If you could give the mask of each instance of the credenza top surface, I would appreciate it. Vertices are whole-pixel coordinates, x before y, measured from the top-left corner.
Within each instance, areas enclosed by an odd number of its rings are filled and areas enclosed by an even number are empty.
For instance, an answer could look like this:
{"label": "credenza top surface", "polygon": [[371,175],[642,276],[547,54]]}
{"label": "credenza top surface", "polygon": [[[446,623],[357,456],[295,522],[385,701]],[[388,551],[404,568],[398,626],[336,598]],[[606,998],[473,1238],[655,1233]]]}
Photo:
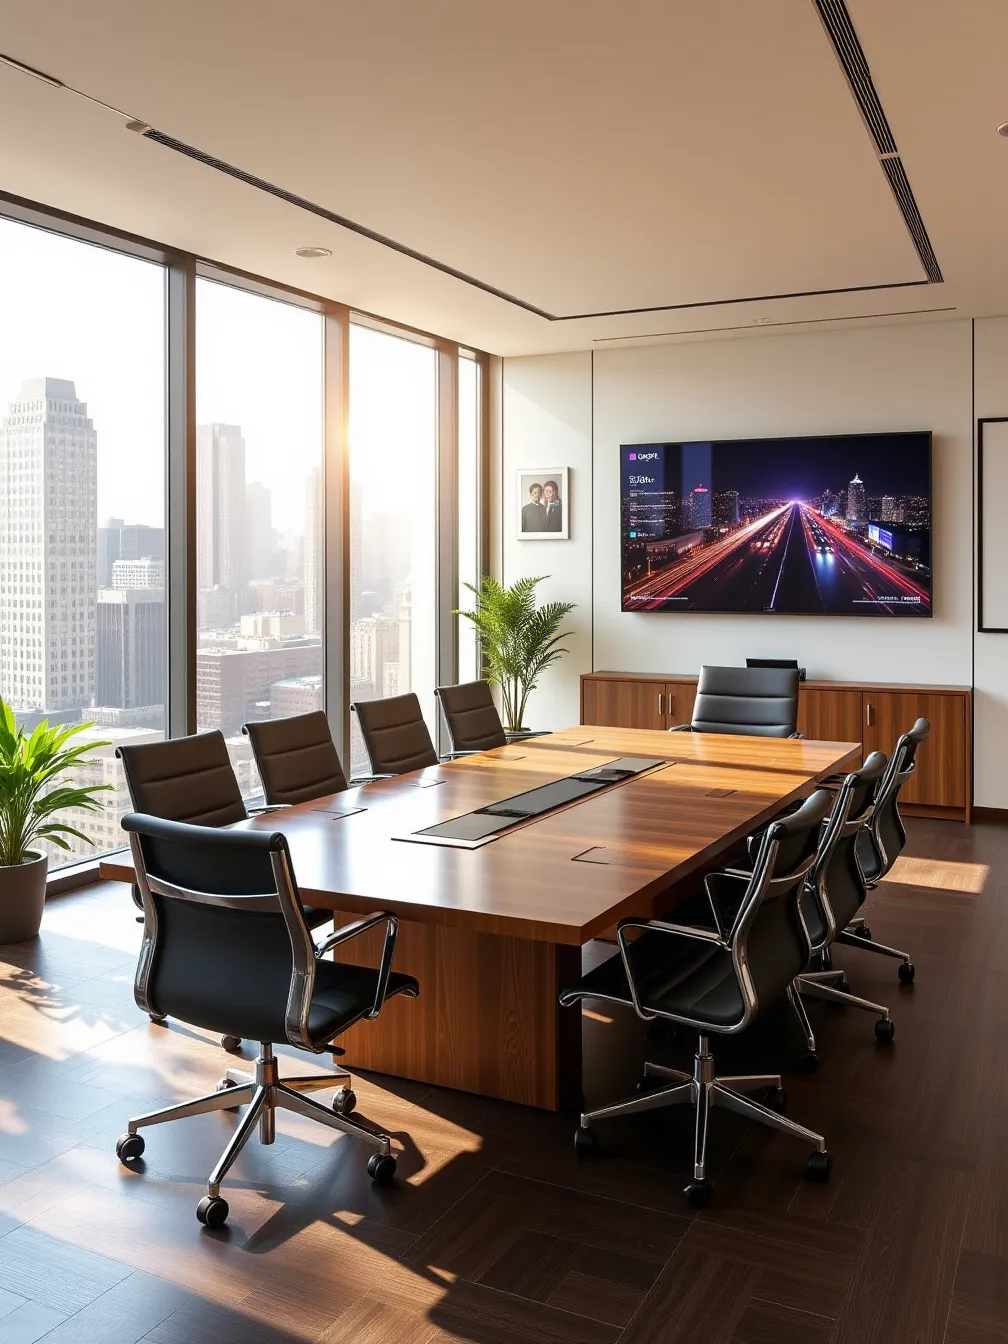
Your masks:
{"label": "credenza top surface", "polygon": [[[842,691],[873,691],[914,694],[925,694],[929,693],[970,695],[972,687],[965,685],[889,683],[878,681],[853,682],[816,679],[810,679],[800,683],[803,688]],[[671,683],[694,684],[699,680],[697,674],[624,672],[604,670],[581,674],[581,680],[628,681],[650,683]]]}

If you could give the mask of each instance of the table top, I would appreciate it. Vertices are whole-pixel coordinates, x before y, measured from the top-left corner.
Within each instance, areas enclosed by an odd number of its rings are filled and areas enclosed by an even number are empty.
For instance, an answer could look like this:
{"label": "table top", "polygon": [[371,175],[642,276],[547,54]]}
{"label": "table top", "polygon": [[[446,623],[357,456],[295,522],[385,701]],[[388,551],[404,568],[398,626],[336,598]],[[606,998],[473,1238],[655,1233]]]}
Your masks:
{"label": "table top", "polygon": [[[581,945],[629,914],[651,915],[656,896],[705,866],[788,803],[807,794],[820,779],[859,763],[861,744],[591,727],[580,727],[521,742],[249,819],[240,826],[284,832],[304,903],[352,912],[391,911],[403,918],[556,943]],[[620,756],[664,757],[666,764],[536,819],[523,822],[477,850],[411,842],[410,833]],[[130,882],[135,877],[129,852],[102,860],[101,876]]]}

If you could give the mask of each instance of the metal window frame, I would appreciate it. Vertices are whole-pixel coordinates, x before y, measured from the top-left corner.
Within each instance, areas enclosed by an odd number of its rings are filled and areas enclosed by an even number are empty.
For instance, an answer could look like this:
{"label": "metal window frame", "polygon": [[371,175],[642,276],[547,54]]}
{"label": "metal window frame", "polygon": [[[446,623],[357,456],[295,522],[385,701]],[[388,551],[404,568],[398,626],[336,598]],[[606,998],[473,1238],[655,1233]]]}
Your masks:
{"label": "metal window frame", "polygon": [[[323,317],[324,678],[326,708],[337,749],[344,760],[349,753],[350,633],[350,553],[349,334],[351,322],[431,347],[436,355],[435,530],[436,682],[441,685],[458,680],[458,618],[454,615],[458,584],[458,344],[434,334],[314,294],[63,211],[0,191],[0,217],[163,267],[165,275],[165,493],[167,657],[166,736],[176,737],[196,732],[197,575],[196,570],[196,280],[204,279],[318,313]],[[490,355],[467,349],[478,365],[477,546],[480,574],[490,573]],[[49,881],[51,892],[68,890],[96,881],[99,857],[58,869]]]}

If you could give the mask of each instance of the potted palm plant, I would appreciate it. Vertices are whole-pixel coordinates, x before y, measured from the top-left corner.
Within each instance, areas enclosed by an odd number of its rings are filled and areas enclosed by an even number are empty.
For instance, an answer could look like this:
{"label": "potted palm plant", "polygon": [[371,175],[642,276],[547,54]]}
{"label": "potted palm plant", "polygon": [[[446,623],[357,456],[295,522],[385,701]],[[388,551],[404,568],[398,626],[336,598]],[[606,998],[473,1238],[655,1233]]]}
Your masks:
{"label": "potted palm plant", "polygon": [[44,719],[30,734],[16,724],[12,708],[0,698],[0,944],[21,941],[38,935],[46,893],[47,855],[33,847],[43,840],[68,851],[68,835],[92,844],[91,839],[56,816],[70,806],[97,812],[102,804],[94,795],[113,786],[104,784],[74,787],[65,780],[75,767],[92,763],[83,759],[86,752],[107,742],[67,745],[74,736],[93,725],[82,723],[52,727]]}
{"label": "potted palm plant", "polygon": [[560,626],[576,604],[549,602],[536,607],[536,588],[547,576],[521,578],[508,588],[490,576],[484,576],[479,586],[465,585],[477,599],[474,609],[457,613],[473,622],[480,642],[484,673],[488,681],[500,687],[506,728],[511,735],[526,732],[524,717],[530,693],[534,690],[542,673],[566,652],[560,642],[572,632],[560,630]]}

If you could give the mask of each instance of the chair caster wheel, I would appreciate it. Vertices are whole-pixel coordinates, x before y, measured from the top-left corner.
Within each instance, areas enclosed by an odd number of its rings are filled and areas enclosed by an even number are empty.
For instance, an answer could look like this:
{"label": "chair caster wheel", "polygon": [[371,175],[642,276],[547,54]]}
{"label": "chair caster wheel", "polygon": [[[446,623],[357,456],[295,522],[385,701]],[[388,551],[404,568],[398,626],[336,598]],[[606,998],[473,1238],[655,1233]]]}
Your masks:
{"label": "chair caster wheel", "polygon": [[226,1034],[221,1036],[220,1043],[223,1049],[231,1053],[235,1053],[240,1049],[241,1043],[241,1038],[236,1036]]}
{"label": "chair caster wheel", "polygon": [[332,1100],[332,1109],[336,1114],[345,1116],[351,1114],[355,1109],[357,1100],[356,1095],[352,1089],[344,1086],[338,1089]]}
{"label": "chair caster wheel", "polygon": [[814,1049],[808,1049],[799,1055],[796,1060],[796,1065],[799,1072],[803,1074],[810,1074],[816,1072],[819,1066],[819,1059],[818,1055]]}
{"label": "chair caster wheel", "polygon": [[890,1019],[878,1019],[875,1025],[875,1032],[876,1040],[881,1044],[888,1044],[892,1043],[895,1033],[895,1023]]}
{"label": "chair caster wheel", "polygon": [[832,1156],[827,1152],[821,1152],[815,1151],[808,1156],[806,1167],[806,1177],[811,1181],[824,1183],[828,1181],[832,1166]]}
{"label": "chair caster wheel", "polygon": [[907,986],[914,983],[915,975],[915,966],[911,963],[901,963],[898,969],[898,975],[901,985]]}
{"label": "chair caster wheel", "polygon": [[163,1025],[166,1021],[166,1016],[152,1013],[149,1016],[150,1020],[153,1025]]}
{"label": "chair caster wheel", "polygon": [[780,1114],[785,1114],[787,1107],[787,1095],[785,1090],[782,1086],[781,1088],[771,1088],[766,1095],[765,1104],[768,1109]]}
{"label": "chair caster wheel", "polygon": [[229,1205],[222,1197],[205,1196],[200,1201],[197,1207],[196,1214],[198,1221],[209,1229],[222,1227],[227,1219],[229,1212]]}
{"label": "chair caster wheel", "polygon": [[684,1192],[688,1205],[694,1209],[701,1209],[706,1207],[710,1202],[713,1186],[707,1181],[692,1181],[684,1187]]}
{"label": "chair caster wheel", "polygon": [[117,1158],[125,1165],[140,1158],[145,1150],[145,1142],[142,1135],[126,1133],[117,1140],[116,1147]]}
{"label": "chair caster wheel", "polygon": [[598,1145],[597,1136],[594,1130],[589,1126],[580,1126],[575,1130],[574,1141],[575,1156],[583,1160],[597,1155]]}
{"label": "chair caster wheel", "polygon": [[855,935],[863,940],[870,941],[872,937],[871,929],[865,925],[861,925],[855,931]]}
{"label": "chair caster wheel", "polygon": [[[222,1077],[218,1082],[215,1089],[217,1093],[225,1092],[238,1086],[232,1080],[226,1077]],[[238,1109],[238,1105],[225,1109],[233,1111]]]}
{"label": "chair caster wheel", "polygon": [[396,1171],[396,1159],[391,1155],[383,1156],[379,1154],[373,1154],[369,1159],[367,1165],[367,1171],[370,1178],[378,1185],[388,1185],[393,1182]]}

